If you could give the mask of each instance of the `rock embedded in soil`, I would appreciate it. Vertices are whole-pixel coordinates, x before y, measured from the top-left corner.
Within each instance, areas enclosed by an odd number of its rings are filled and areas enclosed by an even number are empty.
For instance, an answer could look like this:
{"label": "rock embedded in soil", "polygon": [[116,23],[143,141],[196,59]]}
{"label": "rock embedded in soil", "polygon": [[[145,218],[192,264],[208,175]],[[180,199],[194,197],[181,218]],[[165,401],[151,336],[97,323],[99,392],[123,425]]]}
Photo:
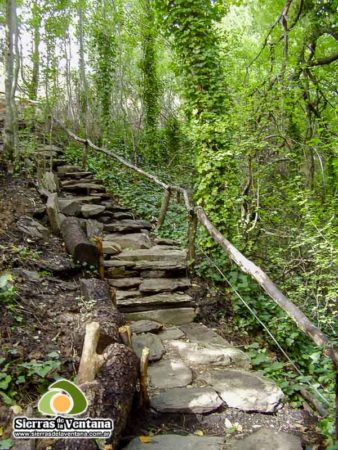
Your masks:
{"label": "rock embedded in soil", "polygon": [[28,216],[23,216],[18,220],[17,225],[18,229],[25,234],[26,234],[33,238],[38,239],[48,239],[50,234],[48,229],[35,220]]}
{"label": "rock embedded in soil", "polygon": [[149,361],[156,361],[160,359],[165,352],[165,350],[160,339],[156,335],[149,333],[137,335],[132,336],[132,347],[139,358],[141,357],[143,348],[148,347],[150,351],[149,357]]}
{"label": "rock embedded in soil", "polygon": [[221,406],[223,402],[216,392],[216,391],[211,388],[174,388],[166,390],[150,398],[151,406],[157,411],[163,413],[188,413],[201,414],[208,413],[217,409]]}
{"label": "rock embedded in soil", "polygon": [[249,372],[242,370],[230,369],[219,370],[215,369],[206,372],[198,377],[199,380],[214,388],[227,405],[229,407],[237,408],[243,411],[254,411],[266,413],[271,413],[275,411],[283,397],[283,393],[279,387],[272,381],[262,377],[253,372]]}
{"label": "rock embedded in soil", "polygon": [[229,450],[298,450],[302,450],[302,443],[299,437],[289,433],[274,430],[274,429],[263,428],[243,439],[232,440],[229,444]]}
{"label": "rock embedded in soil", "polygon": [[195,366],[199,365],[212,366],[227,366],[233,364],[245,368],[250,368],[250,362],[248,357],[242,351],[232,347],[223,347],[206,344],[193,343],[180,341],[171,341],[168,345],[178,351],[181,357],[188,363]]}
{"label": "rock embedded in soil", "polygon": [[130,327],[132,333],[138,334],[142,333],[151,332],[156,332],[162,329],[164,327],[161,323],[149,320],[139,320],[141,321],[136,321],[131,324]]}
{"label": "rock embedded in soil", "polygon": [[183,387],[189,385],[192,381],[192,372],[190,368],[186,366],[182,360],[178,359],[163,359],[155,363],[150,366],[148,370],[148,374],[150,382],[150,387],[157,389],[167,389],[179,387]]}
{"label": "rock embedded in soil", "polygon": [[134,299],[141,296],[141,293],[137,290],[117,290],[116,293],[116,299],[118,303],[121,302],[122,302],[127,299],[133,298]]}
{"label": "rock embedded in soil", "polygon": [[86,204],[81,206],[81,213],[83,216],[83,217],[87,218],[95,216],[101,213],[105,210],[105,207],[101,205],[93,204]]}

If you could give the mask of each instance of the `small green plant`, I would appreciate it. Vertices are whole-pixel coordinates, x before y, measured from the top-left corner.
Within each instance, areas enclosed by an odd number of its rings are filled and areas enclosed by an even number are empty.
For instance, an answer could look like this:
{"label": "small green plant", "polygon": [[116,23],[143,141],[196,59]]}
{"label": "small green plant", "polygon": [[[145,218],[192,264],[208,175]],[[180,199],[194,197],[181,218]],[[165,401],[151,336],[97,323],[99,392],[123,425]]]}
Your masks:
{"label": "small green plant", "polygon": [[20,394],[25,391],[25,385],[30,388],[30,394],[32,394],[31,387],[33,384],[39,393],[44,391],[48,385],[51,379],[57,379],[58,374],[57,373],[60,368],[59,354],[56,352],[52,352],[47,355],[45,360],[34,360],[22,362],[18,362],[15,349],[6,352],[15,357],[7,361],[4,357],[0,357],[0,396],[5,404],[9,405],[13,405]]}

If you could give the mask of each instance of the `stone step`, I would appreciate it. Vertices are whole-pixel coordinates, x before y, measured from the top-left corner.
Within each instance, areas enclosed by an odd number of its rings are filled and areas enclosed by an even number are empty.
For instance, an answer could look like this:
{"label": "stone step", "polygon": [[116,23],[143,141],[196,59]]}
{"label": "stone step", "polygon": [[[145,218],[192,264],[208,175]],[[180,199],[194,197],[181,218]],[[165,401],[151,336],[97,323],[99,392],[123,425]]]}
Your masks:
{"label": "stone step", "polygon": [[103,184],[103,182],[99,180],[95,180],[92,176],[91,178],[85,178],[83,179],[81,178],[77,180],[75,179],[71,179],[65,180],[60,182],[62,188],[70,186],[72,186],[84,183],[87,184],[94,184],[102,186]]}
{"label": "stone step", "polygon": [[164,238],[155,238],[154,241],[157,245],[164,245],[175,246],[179,246],[180,244],[176,241],[172,239]]}
{"label": "stone step", "polygon": [[141,293],[137,290],[116,290],[116,296],[117,304],[119,304],[119,302],[124,302],[124,300],[129,299],[134,299],[141,296]]}
{"label": "stone step", "polygon": [[184,333],[190,342],[194,342],[215,345],[213,346],[229,347],[230,343],[213,330],[202,324],[198,323],[192,323],[184,325],[180,326],[180,328]]}
{"label": "stone step", "polygon": [[[222,450],[224,442],[224,439],[220,437],[206,436],[201,437],[194,435],[185,436],[173,434],[161,435],[151,436],[150,441],[151,442],[143,443],[138,436],[130,442],[123,450],[197,450]],[[283,450],[280,448],[272,447],[276,450]],[[264,449],[257,449],[258,450],[266,450]],[[289,448],[284,449],[289,450]]]}
{"label": "stone step", "polygon": [[165,325],[180,325],[189,323],[193,322],[194,318],[196,317],[196,313],[195,308],[188,307],[190,308],[181,308],[159,309],[154,310],[142,311],[130,313],[125,313],[125,318],[130,321],[143,320],[152,320],[157,321]]}
{"label": "stone step", "polygon": [[142,352],[145,347],[149,349],[149,361],[156,361],[160,360],[165,352],[165,349],[159,337],[154,334],[148,333],[133,335],[132,338],[132,347],[137,356],[141,359]]}
{"label": "stone step", "polygon": [[149,278],[142,281],[139,288],[140,292],[146,294],[160,292],[176,291],[177,290],[187,289],[191,286],[191,282],[189,278]]}
{"label": "stone step", "polygon": [[288,433],[269,428],[261,428],[261,429],[251,434],[243,439],[232,439],[229,443],[229,450],[302,450],[302,441],[298,436]]}
{"label": "stone step", "polygon": [[71,184],[73,185],[62,186],[62,190],[65,191],[72,192],[87,193],[90,191],[96,191],[101,193],[105,193],[105,187],[101,185],[96,183],[84,182],[80,182],[76,183]]}
{"label": "stone step", "polygon": [[218,367],[234,365],[242,368],[249,369],[251,366],[250,361],[244,352],[239,349],[230,346],[226,347],[216,346],[211,344],[203,343],[204,344],[198,343],[186,342],[178,340],[168,341],[168,348],[175,350],[186,363],[193,367],[202,366],[216,366]]}
{"label": "stone step", "polygon": [[93,176],[92,172],[86,171],[81,171],[77,172],[60,172],[58,173],[58,177],[63,180],[67,178],[79,179],[84,178],[91,177]]}
{"label": "stone step", "polygon": [[243,411],[269,413],[273,413],[277,408],[284,396],[282,390],[271,380],[269,380],[255,373],[237,369],[211,369],[200,375],[197,380],[215,389],[228,407],[237,408]]}
{"label": "stone step", "polygon": [[[157,332],[163,329],[163,324],[154,321],[148,320],[141,320],[133,322],[130,325],[130,329],[132,333],[137,334],[151,332]],[[40,282],[40,277],[39,280]]]}
{"label": "stone step", "polygon": [[185,263],[187,255],[186,250],[179,250],[157,249],[152,248],[148,249],[126,250],[121,253],[116,259],[126,261],[161,261],[168,262],[173,260],[178,261]]}
{"label": "stone step", "polygon": [[192,370],[182,361],[178,359],[170,358],[172,359],[163,359],[154,364],[151,365],[148,370],[148,375],[149,387],[152,389],[169,389],[179,387],[184,387],[191,384],[192,380]]}
{"label": "stone step", "polygon": [[151,229],[152,227],[150,223],[150,222],[142,220],[140,220],[122,219],[124,220],[116,221],[112,222],[114,223],[106,224],[104,230],[107,232],[129,232],[138,231],[144,229]]}
{"label": "stone step", "polygon": [[162,261],[164,260],[156,261],[137,261],[119,260],[113,259],[115,260],[104,261],[104,267],[108,268],[121,267],[132,268],[139,271],[146,270],[174,271],[178,271],[186,269],[186,264],[183,260]]}
{"label": "stone step", "polygon": [[189,389],[182,387],[180,388],[175,388],[164,390],[164,391],[154,395],[150,399],[150,405],[157,411],[163,413],[183,413],[204,414],[218,409],[223,403],[223,402],[215,390],[209,387],[203,388],[194,387]]}
{"label": "stone step", "polygon": [[124,312],[133,312],[151,310],[155,308],[172,308],[176,306],[185,307],[192,305],[192,299],[189,295],[176,293],[177,294],[160,294],[149,296],[142,296],[139,292],[137,296],[130,297],[129,293],[134,291],[119,291],[120,293],[124,292],[124,296],[120,294],[120,298],[117,298],[117,303],[118,309]]}
{"label": "stone step", "polygon": [[79,166],[73,165],[63,165],[57,168],[57,170],[58,174],[69,173],[77,172],[81,172],[81,168]]}
{"label": "stone step", "polygon": [[133,250],[140,249],[147,249],[151,248],[152,244],[149,234],[145,233],[134,233],[126,234],[115,233],[109,234],[104,236],[104,240],[111,241],[118,243],[123,249],[129,249]]}
{"label": "stone step", "polygon": [[105,206],[99,205],[101,204],[86,204],[81,206],[81,213],[84,218],[88,218],[96,216],[100,214],[105,210]]}
{"label": "stone step", "polygon": [[96,194],[98,195],[79,196],[75,196],[67,195],[60,198],[59,199],[70,201],[74,201],[82,204],[83,203],[101,203],[100,201],[102,198],[100,194]]}
{"label": "stone step", "polygon": [[139,277],[134,277],[136,278],[127,278],[115,279],[111,279],[109,280],[109,284],[113,287],[122,289],[126,289],[138,287],[141,283],[143,279]]}

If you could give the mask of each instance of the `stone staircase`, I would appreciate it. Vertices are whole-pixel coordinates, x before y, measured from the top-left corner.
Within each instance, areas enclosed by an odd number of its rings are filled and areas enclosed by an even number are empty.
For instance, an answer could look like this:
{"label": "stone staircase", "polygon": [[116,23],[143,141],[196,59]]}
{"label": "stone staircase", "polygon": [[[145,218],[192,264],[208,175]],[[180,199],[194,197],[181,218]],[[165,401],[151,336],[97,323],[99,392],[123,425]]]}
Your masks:
{"label": "stone staircase", "polygon": [[[150,349],[149,386],[150,392],[150,408],[165,419],[167,414],[183,414],[208,415],[232,408],[247,412],[273,413],[280,407],[283,396],[281,389],[273,382],[250,370],[250,360],[244,352],[233,346],[214,331],[199,323],[193,323],[196,316],[196,306],[189,292],[191,285],[186,262],[186,251],[180,248],[177,243],[169,239],[158,239],[151,234],[152,226],[149,222],[135,218],[133,212],[115,203],[101,182],[95,179],[92,173],[65,162],[61,149],[53,147],[54,157],[53,166],[60,186],[59,205],[61,216],[77,216],[89,239],[101,234],[103,240],[105,274],[111,286],[116,289],[117,306],[130,323],[132,332],[132,344],[136,353],[140,356],[145,345]],[[299,437],[285,433],[262,429],[242,439],[227,439],[223,436],[211,436],[181,435],[173,432],[151,437],[147,443],[136,437],[124,448],[128,450],[143,449],[155,450],[178,449],[266,449],[301,450],[302,446]]]}

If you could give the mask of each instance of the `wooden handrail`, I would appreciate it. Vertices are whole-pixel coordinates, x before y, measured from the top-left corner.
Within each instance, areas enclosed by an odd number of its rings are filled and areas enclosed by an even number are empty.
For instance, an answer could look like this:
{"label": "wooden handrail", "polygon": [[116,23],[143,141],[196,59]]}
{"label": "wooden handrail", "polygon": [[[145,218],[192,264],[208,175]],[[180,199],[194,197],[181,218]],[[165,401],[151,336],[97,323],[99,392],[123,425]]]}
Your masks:
{"label": "wooden handrail", "polygon": [[166,184],[156,176],[147,172],[131,163],[122,157],[111,151],[97,146],[88,139],[83,139],[76,135],[57,119],[52,119],[72,138],[79,143],[87,145],[99,152],[111,157],[130,169],[147,178],[163,188],[167,192],[175,191],[183,194],[184,202],[186,208],[189,214],[197,217],[198,222],[201,223],[208,233],[226,252],[231,260],[244,272],[250,275],[257,282],[273,301],[281,307],[303,332],[314,341],[315,344],[322,348],[325,355],[331,358],[336,369],[338,370],[338,350],[324,333],[310,321],[304,313],[289,299],[282,292],[261,268],[245,257],[234,245],[230,243],[210,221],[202,207],[193,205],[191,201],[187,190],[179,186]]}

